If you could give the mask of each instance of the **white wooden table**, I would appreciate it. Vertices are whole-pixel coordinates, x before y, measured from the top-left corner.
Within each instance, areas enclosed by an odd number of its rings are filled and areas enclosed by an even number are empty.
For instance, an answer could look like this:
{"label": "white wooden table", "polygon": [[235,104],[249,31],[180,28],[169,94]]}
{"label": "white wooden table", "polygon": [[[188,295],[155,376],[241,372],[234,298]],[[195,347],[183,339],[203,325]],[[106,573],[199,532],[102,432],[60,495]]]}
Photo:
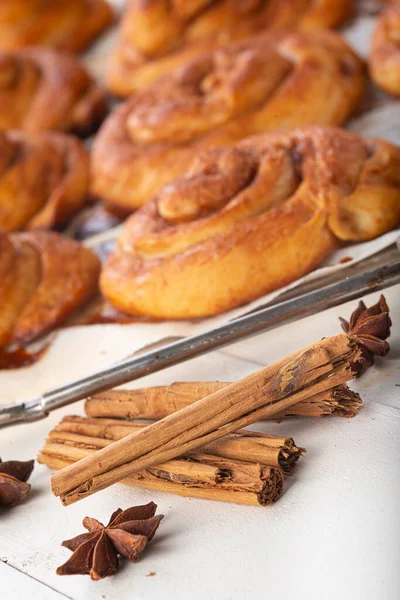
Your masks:
{"label": "white wooden table", "polygon": [[[36,464],[31,480],[33,490],[27,502],[0,515],[0,575],[2,600],[72,598],[76,600],[97,599],[118,600],[129,598],[153,600],[275,598],[294,596],[298,599],[351,600],[398,600],[400,587],[399,496],[400,410],[400,285],[385,291],[393,316],[392,351],[386,359],[380,360],[360,381],[350,384],[360,392],[366,405],[360,416],[353,419],[294,419],[278,424],[261,423],[255,428],[267,432],[280,432],[294,436],[297,443],[309,449],[295,477],[289,480],[284,497],[270,508],[248,507],[184,498],[117,485],[68,508],[63,508],[49,490],[49,469]],[[86,514],[105,521],[113,510],[147,502],[154,499],[165,518],[154,541],[137,564],[125,563],[116,576],[95,583],[86,576],[58,577],[54,570],[71,555],[59,542],[82,531],[81,520]],[[139,381],[136,386],[161,384],[179,380],[233,380],[319,338],[339,332],[338,315],[348,316],[356,305],[352,303],[333,309],[172,368]],[[58,369],[50,368],[47,357],[33,367],[17,371],[0,373],[2,399],[18,399],[41,392],[44,388],[91,371],[126,355],[135,332],[135,325],[122,327],[94,328],[95,350],[86,348],[82,329],[66,331],[56,341],[64,350],[65,361]],[[0,430],[0,455],[4,459],[29,459],[35,456],[48,432],[65,414],[82,413],[82,402],[52,414],[46,421]],[[364,299],[369,304],[378,300],[378,293]],[[154,577],[145,577],[151,571],[155,572]]]}

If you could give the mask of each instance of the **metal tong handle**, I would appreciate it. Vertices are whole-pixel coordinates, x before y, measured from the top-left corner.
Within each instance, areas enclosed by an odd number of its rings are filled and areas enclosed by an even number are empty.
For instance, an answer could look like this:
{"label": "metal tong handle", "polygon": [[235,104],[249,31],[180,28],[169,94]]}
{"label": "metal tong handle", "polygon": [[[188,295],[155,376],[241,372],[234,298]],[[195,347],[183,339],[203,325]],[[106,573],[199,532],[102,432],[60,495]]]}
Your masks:
{"label": "metal tong handle", "polygon": [[342,303],[396,284],[400,282],[400,261],[391,264],[366,273],[359,274],[322,288],[253,312],[206,332],[171,343],[161,348],[125,359],[100,371],[47,392],[40,397],[20,404],[7,407],[0,411],[0,428],[16,423],[36,421],[47,416],[50,411],[72,403],[95,393],[103,391],[190,359],[239,340],[276,327],[283,323],[291,322],[299,318],[311,315]]}

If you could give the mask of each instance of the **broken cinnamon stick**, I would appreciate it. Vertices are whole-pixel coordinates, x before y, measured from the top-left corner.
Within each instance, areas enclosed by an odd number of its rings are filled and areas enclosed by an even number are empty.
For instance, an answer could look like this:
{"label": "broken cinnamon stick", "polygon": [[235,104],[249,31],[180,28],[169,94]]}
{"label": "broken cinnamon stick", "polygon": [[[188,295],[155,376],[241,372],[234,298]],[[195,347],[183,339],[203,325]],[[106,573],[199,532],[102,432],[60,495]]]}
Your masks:
{"label": "broken cinnamon stick", "polygon": [[[258,463],[269,466],[280,468],[285,475],[292,475],[299,459],[306,449],[296,447],[293,439],[289,437],[271,435],[245,430],[241,430],[202,447],[199,451],[204,454],[209,454],[240,461]],[[98,449],[102,448],[134,432],[144,428],[146,424],[128,421],[100,418],[87,418],[76,416],[66,416],[49,434],[49,442],[71,444],[77,446],[81,445]]]}
{"label": "broken cinnamon stick", "polygon": [[64,505],[68,505],[153,465],[161,464],[194,450],[259,420],[281,412],[297,403],[326,390],[343,384],[354,376],[357,362],[360,356],[360,350],[356,340],[344,333],[330,338],[326,338],[307,348],[266,367],[228,386],[161,420],[133,433],[105,448],[53,474],[51,482],[53,493],[60,498]]}
{"label": "broken cinnamon stick", "polygon": [[[215,392],[228,386],[231,382],[176,382],[168,386],[161,386],[130,390],[116,389],[100,393],[86,399],[84,409],[87,416],[129,419],[138,418],[152,420],[159,420]],[[279,419],[295,416],[324,417],[334,416],[350,418],[358,414],[363,405],[359,395],[351,390],[345,385],[340,385],[333,389],[328,390],[307,399],[289,408],[281,413],[275,414],[270,418]]]}
{"label": "broken cinnamon stick", "polygon": [[[201,452],[202,453],[191,453],[185,457],[146,469],[126,478],[123,482],[129,485],[162,491],[180,495],[246,504],[266,506],[275,502],[282,496],[284,484],[283,474],[279,468],[252,462],[234,460]],[[114,443],[110,440],[81,435],[64,431],[53,431],[38,456],[38,462],[55,469],[60,469],[88,456],[95,454],[97,450]]]}

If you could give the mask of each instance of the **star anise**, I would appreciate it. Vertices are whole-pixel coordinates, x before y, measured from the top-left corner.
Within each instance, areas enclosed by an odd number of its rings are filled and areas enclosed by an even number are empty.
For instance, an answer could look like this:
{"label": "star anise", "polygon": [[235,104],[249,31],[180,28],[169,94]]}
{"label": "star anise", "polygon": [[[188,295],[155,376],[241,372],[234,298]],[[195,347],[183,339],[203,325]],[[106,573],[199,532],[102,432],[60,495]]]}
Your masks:
{"label": "star anise", "polygon": [[24,462],[18,461],[14,461],[2,462],[0,458],[0,507],[5,507],[9,508],[18,504],[24,500],[31,488],[30,484],[26,483],[32,472],[34,465],[34,460]]}
{"label": "star anise", "polygon": [[363,301],[360,301],[358,307],[352,314],[349,322],[341,318],[340,319],[343,330],[349,335],[356,338],[361,347],[362,354],[357,367],[358,376],[374,363],[374,355],[384,356],[390,351],[390,346],[386,340],[390,335],[390,328],[392,324],[389,314],[389,308],[383,295],[381,295],[379,301],[371,307],[367,308]]}
{"label": "star anise", "polygon": [[90,533],[84,533],[62,543],[62,545],[74,552],[69,560],[57,569],[57,575],[78,574],[89,574],[94,581],[114,574],[118,570],[119,564],[118,555],[122,555],[131,562],[136,562],[139,558],[147,544],[155,534],[163,515],[155,516],[157,505],[151,501],[149,504],[130,508],[126,510],[117,509],[112,515],[107,526],[105,526],[94,518],[84,517],[82,524]]}

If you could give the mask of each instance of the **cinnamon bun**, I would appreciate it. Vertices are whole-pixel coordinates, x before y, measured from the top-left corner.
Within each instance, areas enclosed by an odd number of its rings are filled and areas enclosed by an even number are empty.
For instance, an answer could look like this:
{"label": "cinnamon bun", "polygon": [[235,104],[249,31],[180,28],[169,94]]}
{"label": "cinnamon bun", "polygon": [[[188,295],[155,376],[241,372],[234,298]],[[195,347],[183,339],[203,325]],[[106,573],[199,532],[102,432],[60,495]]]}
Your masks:
{"label": "cinnamon bun", "polygon": [[46,130],[53,130],[71,132],[81,135],[89,135],[98,127],[107,113],[106,95],[75,56],[50,49],[33,47],[15,51],[0,51],[0,129],[22,129],[33,133]]}
{"label": "cinnamon bun", "polygon": [[372,78],[377,85],[387,92],[394,95],[400,95],[400,0],[395,0],[392,4],[387,7],[379,18],[372,38],[372,45],[370,59],[370,73]]}
{"label": "cinnamon bun", "polygon": [[108,83],[111,90],[117,95],[126,96],[136,90],[144,88],[161,76],[174,70],[189,60],[213,48],[246,38],[260,32],[282,29],[296,30],[307,32],[316,29],[334,27],[342,22],[349,14],[352,2],[348,0],[188,0],[130,0],[121,25],[121,38],[116,50],[112,56],[108,74]]}
{"label": "cinnamon bun", "polygon": [[66,318],[98,292],[99,261],[92,251],[80,245],[79,243],[54,232],[29,232],[6,235],[0,231],[0,347],[15,343],[26,344],[40,337],[61,324]]}
{"label": "cinnamon bun", "polygon": [[198,156],[186,174],[165,187],[149,202],[128,219],[116,250],[102,270],[100,285],[104,296],[120,309],[128,313],[170,319],[188,319],[213,315],[242,305],[295,280],[312,270],[334,249],[344,243],[369,240],[395,227],[400,221],[400,149],[382,140],[361,137],[335,128],[314,127],[258,136],[244,140],[233,147],[213,149]]}
{"label": "cinnamon bun", "polygon": [[77,139],[60,133],[49,132],[33,134],[11,131],[0,131],[0,230],[7,232],[24,229],[48,229],[62,226],[83,207],[86,201],[89,183],[89,160],[87,151]]}
{"label": "cinnamon bun", "polygon": [[114,20],[112,11],[106,0],[0,0],[0,49],[12,50],[33,45],[49,46],[74,52],[80,52],[86,49]]}
{"label": "cinnamon bun", "polygon": [[345,121],[358,103],[363,91],[363,68],[359,59],[339,36],[332,32],[324,31],[305,35],[297,33],[273,36],[267,35],[240,42],[192,60],[172,74],[164,76],[146,90],[137,93],[115,110],[104,123],[95,141],[92,158],[92,193],[117,208],[130,212],[150,199],[160,187],[179,175],[199,152],[210,147],[228,145],[248,136],[268,131],[315,124],[337,125]]}

